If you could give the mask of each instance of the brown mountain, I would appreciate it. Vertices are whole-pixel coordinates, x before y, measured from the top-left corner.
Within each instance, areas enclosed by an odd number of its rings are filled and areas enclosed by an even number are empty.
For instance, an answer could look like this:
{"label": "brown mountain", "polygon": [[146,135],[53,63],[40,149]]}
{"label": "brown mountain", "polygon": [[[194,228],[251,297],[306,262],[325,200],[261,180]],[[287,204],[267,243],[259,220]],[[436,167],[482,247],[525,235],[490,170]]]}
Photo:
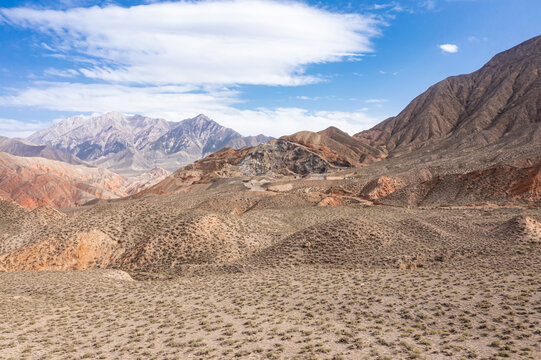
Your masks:
{"label": "brown mountain", "polygon": [[330,127],[325,130],[318,132],[302,131],[289,136],[282,137],[282,139],[286,139],[306,146],[328,158],[337,164],[341,164],[346,167],[359,166],[364,163],[371,163],[378,160],[382,155],[381,151],[365,144],[355,138],[335,127]]}
{"label": "brown mountain", "polygon": [[450,77],[436,84],[412,101],[398,116],[390,118],[370,129],[354,135],[357,139],[386,153],[392,158],[417,150],[451,152],[478,149],[491,145],[511,151],[522,151],[524,146],[529,147],[524,151],[540,151],[541,145],[541,35],[497,55],[479,70],[471,74]]}

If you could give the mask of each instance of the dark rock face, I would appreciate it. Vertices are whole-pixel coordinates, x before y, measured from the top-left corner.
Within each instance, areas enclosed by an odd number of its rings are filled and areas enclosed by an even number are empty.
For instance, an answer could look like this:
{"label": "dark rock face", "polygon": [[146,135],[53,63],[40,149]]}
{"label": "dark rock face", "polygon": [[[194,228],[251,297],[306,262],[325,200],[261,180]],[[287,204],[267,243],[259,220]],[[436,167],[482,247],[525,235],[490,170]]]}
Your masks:
{"label": "dark rock face", "polygon": [[279,140],[260,145],[248,153],[239,166],[244,174],[249,175],[263,175],[272,172],[282,173],[287,172],[303,175],[311,173],[323,173],[337,166],[330,162],[321,155],[313,151],[307,147],[291,141],[280,139]]}

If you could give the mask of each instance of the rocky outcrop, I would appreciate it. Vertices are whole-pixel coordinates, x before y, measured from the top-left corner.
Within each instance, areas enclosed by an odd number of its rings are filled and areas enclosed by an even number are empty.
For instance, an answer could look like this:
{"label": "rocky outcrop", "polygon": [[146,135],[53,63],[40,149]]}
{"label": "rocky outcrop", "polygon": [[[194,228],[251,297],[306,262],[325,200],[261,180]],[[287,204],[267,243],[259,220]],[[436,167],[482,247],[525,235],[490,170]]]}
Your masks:
{"label": "rocky outcrop", "polygon": [[180,169],[172,175],[156,185],[137,194],[137,198],[149,194],[161,195],[181,191],[193,191],[195,185],[209,185],[219,179],[239,177],[250,177],[263,175],[270,176],[302,176],[314,173],[324,173],[344,167],[351,167],[350,163],[344,162],[334,154],[330,156],[326,153],[303,144],[286,138],[282,138],[254,147],[237,150],[226,148]]}
{"label": "rocky outcrop", "polygon": [[316,205],[321,207],[330,206],[342,206],[346,205],[346,204],[343,199],[339,198],[341,197],[330,196],[323,199]]}
{"label": "rocky outcrop", "polygon": [[402,180],[388,177],[386,176],[382,176],[378,178],[371,181],[364,186],[361,190],[360,194],[361,196],[370,200],[376,200],[385,197],[398,190],[402,188],[406,185]]}
{"label": "rocky outcrop", "polygon": [[528,216],[521,215],[511,219],[494,229],[495,236],[502,238],[511,238],[517,241],[536,243],[541,243],[541,223]]}
{"label": "rocky outcrop", "polygon": [[536,158],[531,165],[522,167],[515,165],[500,165],[488,169],[459,174],[438,175],[429,180],[407,186],[379,200],[385,204],[400,205],[429,206],[458,205],[468,205],[492,203],[499,204],[507,204],[511,203],[522,204],[541,204],[541,158]]}

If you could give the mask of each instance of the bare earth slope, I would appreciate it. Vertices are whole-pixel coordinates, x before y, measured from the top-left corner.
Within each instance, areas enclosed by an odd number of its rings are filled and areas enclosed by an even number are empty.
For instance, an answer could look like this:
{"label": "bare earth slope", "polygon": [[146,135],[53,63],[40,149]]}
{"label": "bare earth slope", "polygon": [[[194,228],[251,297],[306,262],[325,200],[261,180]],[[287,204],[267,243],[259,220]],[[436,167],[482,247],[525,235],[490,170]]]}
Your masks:
{"label": "bare earth slope", "polygon": [[[227,183],[204,191],[103,202],[68,211],[69,216],[56,219],[53,223],[28,222],[22,232],[8,229],[20,229],[8,210],[2,223],[6,237],[2,242],[12,244],[0,254],[0,269],[4,270],[117,268],[136,273],[160,273],[179,274],[199,269],[231,271],[288,265],[323,264],[369,268],[429,267],[436,268],[467,264],[484,267],[496,262],[510,266],[532,266],[538,262],[541,249],[535,237],[527,241],[512,236],[500,237],[502,230],[495,230],[518,215],[528,215],[535,224],[541,220],[539,208],[490,210],[476,209],[409,209],[368,205],[362,198],[349,195],[328,195],[333,187],[331,182],[307,192],[302,188],[280,191],[272,190],[279,184],[268,183],[266,191],[248,189],[245,185]],[[341,200],[340,206],[316,206],[330,196]],[[519,255],[528,253],[528,259]],[[493,245],[497,237],[499,246]]]}
{"label": "bare earth slope", "polygon": [[13,200],[26,207],[32,209],[43,204],[48,204],[54,207],[70,207],[83,204],[88,201],[97,198],[102,198],[106,199],[122,197],[127,195],[124,189],[128,184],[124,178],[105,169],[93,168],[82,165],[72,165],[62,162],[39,158],[17,157],[4,153],[0,153],[0,197],[5,199]]}
{"label": "bare earth slope", "polygon": [[515,151],[522,146],[539,146],[541,139],[541,129],[539,125],[541,121],[541,36],[538,36],[496,56],[481,69],[471,74],[451,77],[433,86],[410,103],[398,116],[388,119],[369,130],[356,134],[356,138],[395,157],[419,149],[428,149],[432,151],[461,151],[467,149],[478,149],[490,144],[512,147]]}

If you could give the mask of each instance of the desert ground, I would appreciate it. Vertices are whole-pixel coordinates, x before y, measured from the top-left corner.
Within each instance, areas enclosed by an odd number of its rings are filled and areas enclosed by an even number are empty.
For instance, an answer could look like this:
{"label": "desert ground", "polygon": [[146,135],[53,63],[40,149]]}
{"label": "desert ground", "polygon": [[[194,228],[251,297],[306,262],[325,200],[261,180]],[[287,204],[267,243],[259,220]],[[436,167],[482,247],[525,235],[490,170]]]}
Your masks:
{"label": "desert ground", "polygon": [[[357,204],[345,206],[308,206],[275,196],[258,198],[258,192],[247,192],[222,201],[188,194],[99,204],[58,213],[39,214],[50,236],[58,226],[69,239],[69,224],[79,223],[78,230],[103,217],[100,230],[114,238],[115,231],[124,234],[127,243],[146,244],[146,251],[109,262],[108,268],[77,271],[13,271],[0,274],[0,359],[418,359],[538,359],[541,353],[541,226],[541,212],[535,207],[497,207],[405,208]],[[189,233],[204,239],[206,230],[219,235],[191,250]],[[189,261],[173,265],[168,259],[177,252],[188,254]],[[151,250],[142,238],[146,230],[156,235]],[[173,238],[160,237],[159,227],[166,233],[179,232]],[[160,222],[148,214],[170,214]],[[251,208],[242,214],[229,214],[236,208]],[[131,227],[130,231],[115,229],[119,223]],[[161,213],[148,204],[160,205]],[[256,237],[260,242],[248,246]],[[232,239],[239,240],[233,249]]]}
{"label": "desert ground", "polygon": [[541,352],[541,278],[538,270],[467,269],[439,270],[390,270],[303,266],[292,269],[269,269],[237,274],[217,274],[161,280],[133,281],[114,270],[93,270],[70,272],[15,272],[0,275],[0,358],[5,359],[421,359],[538,359]]}

